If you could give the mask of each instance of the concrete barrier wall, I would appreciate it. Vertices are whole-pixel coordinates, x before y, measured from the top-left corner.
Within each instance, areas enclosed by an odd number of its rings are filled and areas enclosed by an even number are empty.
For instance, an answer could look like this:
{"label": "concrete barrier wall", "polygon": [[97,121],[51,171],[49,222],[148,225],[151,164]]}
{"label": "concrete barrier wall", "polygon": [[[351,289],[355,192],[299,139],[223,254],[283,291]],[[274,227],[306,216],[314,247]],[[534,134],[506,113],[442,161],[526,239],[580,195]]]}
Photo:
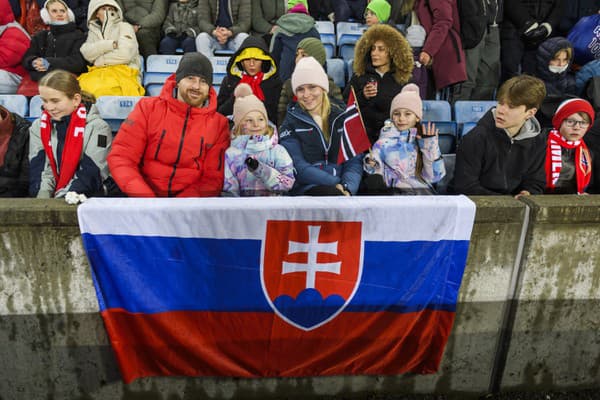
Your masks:
{"label": "concrete barrier wall", "polygon": [[477,212],[466,271],[461,288],[455,324],[438,374],[383,377],[358,376],[287,379],[168,378],[139,379],[128,386],[123,384],[99,314],[86,258],[81,245],[75,208],[56,200],[0,200],[0,360],[0,400],[21,399],[221,399],[316,398],[340,395],[364,399],[367,394],[408,393],[456,394],[461,397],[476,396],[492,390],[547,389],[600,386],[600,202],[600,196],[537,196],[521,202],[508,197],[475,197]]}

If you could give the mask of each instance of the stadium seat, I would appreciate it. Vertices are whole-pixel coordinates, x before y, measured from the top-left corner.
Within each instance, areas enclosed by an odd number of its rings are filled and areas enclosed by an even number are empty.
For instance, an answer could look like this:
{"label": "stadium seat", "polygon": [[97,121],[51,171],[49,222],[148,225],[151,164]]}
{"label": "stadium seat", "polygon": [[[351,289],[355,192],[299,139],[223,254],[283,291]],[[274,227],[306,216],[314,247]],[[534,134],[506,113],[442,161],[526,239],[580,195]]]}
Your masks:
{"label": "stadium seat", "polygon": [[213,68],[213,85],[219,86],[224,78],[227,74],[227,66],[230,57],[218,56],[220,57],[214,56],[216,57],[209,57]]}
{"label": "stadium seat", "polygon": [[346,61],[354,57],[354,47],[356,42],[363,34],[367,27],[366,25],[354,22],[340,22],[336,24],[337,32],[337,39],[338,55]]}
{"label": "stadium seat", "polygon": [[31,98],[29,105],[29,113],[27,119],[31,121],[32,121],[40,117],[41,117],[42,109],[42,103],[43,105],[40,95],[36,95]]}
{"label": "stadium seat", "polygon": [[142,96],[102,96],[97,99],[96,104],[98,108],[100,115],[110,126],[113,133],[118,131],[121,124],[133,109]]}
{"label": "stadium seat", "polygon": [[443,159],[446,172],[446,175],[438,182],[435,185],[437,192],[441,195],[450,194],[448,191],[448,187],[453,178],[456,160],[456,154],[444,154]]}
{"label": "stadium seat", "polygon": [[495,101],[458,101],[454,104],[455,120],[459,127],[460,137],[464,136],[464,134],[474,127],[481,117],[490,109],[496,106],[497,102]]}
{"label": "stadium seat", "polygon": [[163,86],[162,84],[150,84],[146,89],[146,95],[149,96],[157,96],[161,93]]}
{"label": "stadium seat", "polygon": [[320,35],[320,37],[326,51],[326,57],[329,59],[335,57],[336,43],[335,28],[334,24],[330,21],[316,21],[316,28]]}
{"label": "stadium seat", "polygon": [[336,85],[343,89],[346,83],[345,70],[346,69],[344,60],[337,58],[335,59],[327,59],[326,64],[327,74],[332,77]]}
{"label": "stadium seat", "polygon": [[428,121],[435,123],[436,127],[439,131],[439,143],[442,154],[446,154],[455,153],[457,141],[457,127],[456,122],[452,120],[451,107],[447,101],[443,100],[423,100],[423,124],[426,125]]}
{"label": "stadium seat", "polygon": [[0,104],[4,107],[9,111],[19,115],[25,118],[28,114],[28,102],[27,97],[23,95],[11,94],[4,95],[0,95]]}
{"label": "stadium seat", "polygon": [[[165,81],[171,74],[175,72],[181,59],[182,55],[150,55],[147,60],[146,72],[144,74],[143,84],[147,91],[154,93],[157,91],[156,86],[162,87]],[[160,90],[158,90],[159,94]]]}
{"label": "stadium seat", "polygon": [[348,80],[350,80],[354,73],[353,68],[353,58],[352,58],[348,60],[347,59],[346,64]]}

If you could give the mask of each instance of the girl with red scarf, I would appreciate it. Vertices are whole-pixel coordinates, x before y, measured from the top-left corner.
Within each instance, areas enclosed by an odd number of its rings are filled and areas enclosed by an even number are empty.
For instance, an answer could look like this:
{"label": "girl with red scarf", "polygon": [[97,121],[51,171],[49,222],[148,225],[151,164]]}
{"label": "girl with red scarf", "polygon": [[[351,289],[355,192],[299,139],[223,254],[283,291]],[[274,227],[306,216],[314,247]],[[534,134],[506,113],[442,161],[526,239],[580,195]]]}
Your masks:
{"label": "girl with red scarf", "polygon": [[564,101],[559,106],[552,120],[553,127],[548,136],[545,168],[546,172],[546,193],[570,194],[571,193],[584,194],[592,178],[592,162],[589,150],[583,138],[594,122],[594,110],[590,103],[582,99],[576,98]]}
{"label": "girl with red scarf", "polygon": [[106,158],[112,142],[112,134],[109,125],[101,119],[96,107],[92,104],[95,100],[92,96],[82,91],[75,75],[63,70],[55,70],[44,76],[39,83],[39,90],[44,110],[41,117],[34,121],[30,129],[30,145],[29,149],[30,171],[30,195],[39,198],[63,197],[69,192],[74,192],[88,196],[103,192],[103,184],[108,175]]}

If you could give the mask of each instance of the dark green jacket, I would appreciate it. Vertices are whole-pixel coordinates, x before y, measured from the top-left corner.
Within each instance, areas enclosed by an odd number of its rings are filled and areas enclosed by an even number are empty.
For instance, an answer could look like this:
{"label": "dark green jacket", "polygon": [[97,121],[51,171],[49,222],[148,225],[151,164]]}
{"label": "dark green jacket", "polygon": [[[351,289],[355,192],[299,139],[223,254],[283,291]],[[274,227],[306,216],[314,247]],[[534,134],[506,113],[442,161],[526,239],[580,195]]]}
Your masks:
{"label": "dark green jacket", "polygon": [[262,35],[270,32],[272,26],[276,23],[277,19],[286,13],[286,1],[260,0],[251,0],[252,8],[252,31]]}

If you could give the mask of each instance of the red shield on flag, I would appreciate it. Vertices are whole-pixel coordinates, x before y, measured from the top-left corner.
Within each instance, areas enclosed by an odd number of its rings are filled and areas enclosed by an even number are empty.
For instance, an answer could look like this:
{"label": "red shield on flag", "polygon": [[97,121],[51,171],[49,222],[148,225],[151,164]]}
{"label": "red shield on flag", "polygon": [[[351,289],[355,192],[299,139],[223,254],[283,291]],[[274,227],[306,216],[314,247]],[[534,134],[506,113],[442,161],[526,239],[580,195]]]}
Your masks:
{"label": "red shield on flag", "polygon": [[266,236],[263,242],[261,274],[263,292],[274,311],[284,320],[290,324],[306,331],[314,329],[332,320],[349,304],[359,285],[362,273],[363,258],[362,227],[362,222],[314,221],[269,221],[267,223]]}

